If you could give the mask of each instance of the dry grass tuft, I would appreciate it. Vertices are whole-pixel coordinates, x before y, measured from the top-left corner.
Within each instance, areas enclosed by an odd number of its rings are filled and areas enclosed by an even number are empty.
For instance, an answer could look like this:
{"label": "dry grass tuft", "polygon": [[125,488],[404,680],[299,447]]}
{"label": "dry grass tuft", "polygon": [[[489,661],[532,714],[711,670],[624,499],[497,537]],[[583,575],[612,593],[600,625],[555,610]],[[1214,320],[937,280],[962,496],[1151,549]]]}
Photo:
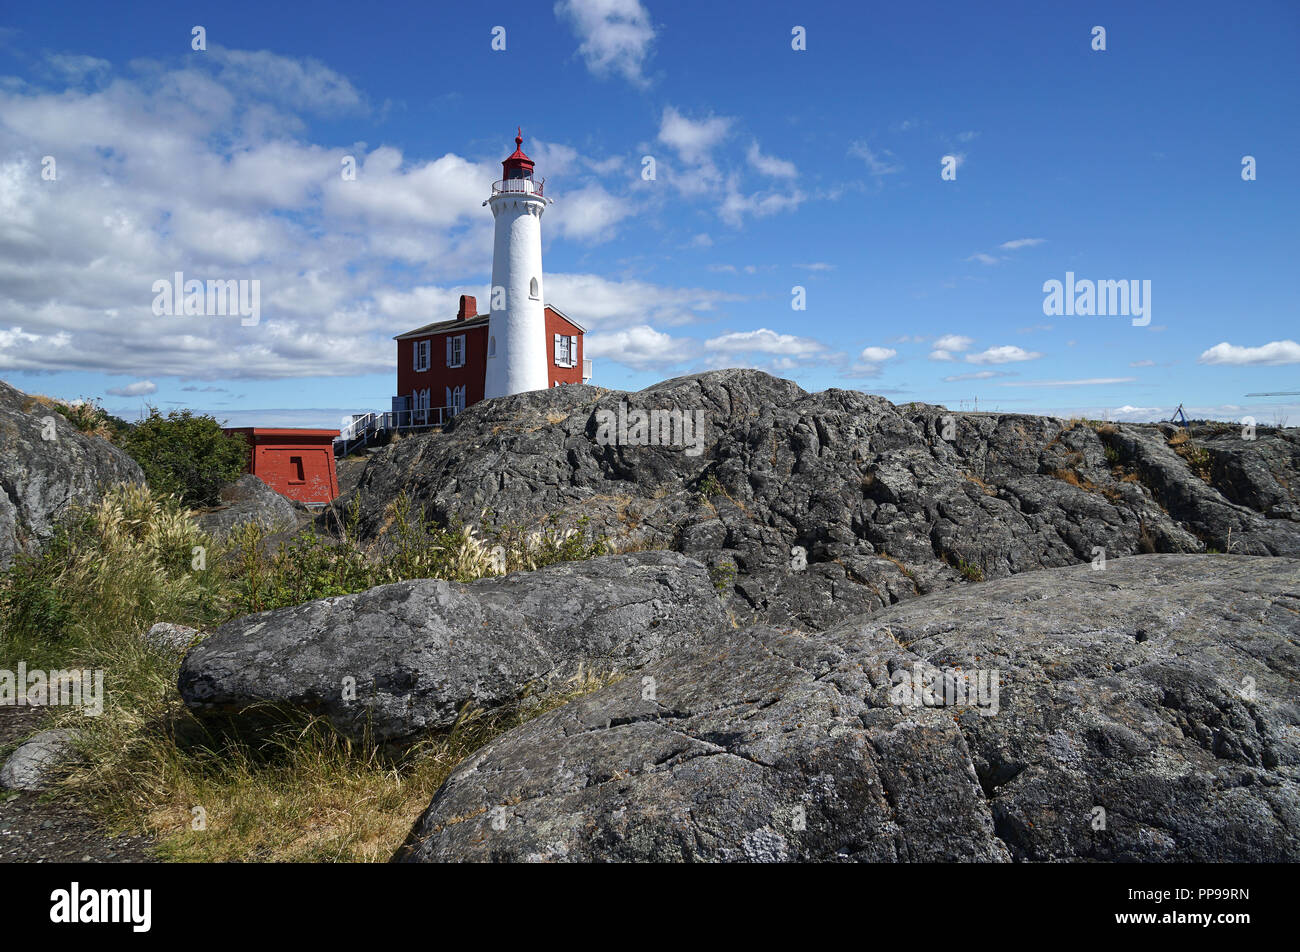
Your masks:
{"label": "dry grass tuft", "polygon": [[[160,735],[135,732],[146,741],[136,745],[134,759],[146,776],[125,777],[121,768],[81,775],[79,787],[100,786],[95,798],[102,814],[115,827],[146,832],[158,838],[161,858],[182,862],[387,862],[439,787],[464,758],[512,728],[615,681],[619,676],[584,671],[546,694],[525,697],[515,708],[504,711],[467,710],[447,734],[429,737],[398,753],[371,744],[349,742],[322,720],[309,721],[257,742],[209,738],[210,745],[179,746]],[[196,829],[196,807],[202,809],[202,828]]]}

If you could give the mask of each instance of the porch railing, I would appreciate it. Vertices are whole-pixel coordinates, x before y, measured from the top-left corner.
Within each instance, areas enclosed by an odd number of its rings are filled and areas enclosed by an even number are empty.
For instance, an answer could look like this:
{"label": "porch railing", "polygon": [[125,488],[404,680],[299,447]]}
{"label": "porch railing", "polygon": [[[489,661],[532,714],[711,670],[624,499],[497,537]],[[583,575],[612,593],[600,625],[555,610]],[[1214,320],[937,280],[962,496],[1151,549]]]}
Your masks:
{"label": "porch railing", "polygon": [[371,412],[355,415],[350,423],[343,426],[334,442],[335,456],[344,456],[370,444],[379,441],[389,434],[407,430],[417,430],[443,426],[460,409],[454,406],[445,406],[410,410]]}

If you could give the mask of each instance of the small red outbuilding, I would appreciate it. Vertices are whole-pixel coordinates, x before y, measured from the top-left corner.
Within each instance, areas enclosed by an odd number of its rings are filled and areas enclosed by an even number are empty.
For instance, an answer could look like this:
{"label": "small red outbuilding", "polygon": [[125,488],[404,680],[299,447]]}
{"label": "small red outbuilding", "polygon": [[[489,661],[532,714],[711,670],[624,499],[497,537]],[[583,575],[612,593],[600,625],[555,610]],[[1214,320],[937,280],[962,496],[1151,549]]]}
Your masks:
{"label": "small red outbuilding", "polygon": [[242,434],[246,439],[250,450],[247,471],[255,475],[277,492],[306,504],[326,504],[339,495],[332,440],[339,435],[339,430],[317,429],[244,427],[240,428],[226,428],[226,432]]}

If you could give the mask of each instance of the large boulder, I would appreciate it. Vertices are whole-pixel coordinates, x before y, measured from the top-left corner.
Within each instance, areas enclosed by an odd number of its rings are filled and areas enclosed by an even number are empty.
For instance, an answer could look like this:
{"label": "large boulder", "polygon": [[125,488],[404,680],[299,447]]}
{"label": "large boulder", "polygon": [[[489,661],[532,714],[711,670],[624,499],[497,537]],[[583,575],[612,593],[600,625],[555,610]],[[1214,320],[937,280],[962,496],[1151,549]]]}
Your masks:
{"label": "large boulder", "polygon": [[256,522],[269,532],[284,531],[292,532],[310,518],[306,507],[274,490],[254,474],[245,474],[220,489],[220,505],[200,512],[197,516],[198,525],[211,536],[222,537],[234,529],[247,523]]}
{"label": "large boulder", "polygon": [[460,765],[436,794],[397,857],[409,861],[803,860],[1300,861],[1300,560],[1232,556],[1156,555],[1025,574],[930,595],[816,635],[762,627],[720,633],[625,680],[533,720],[486,745]]}
{"label": "large boulder", "polygon": [[122,482],[143,483],[143,473],[132,459],[103,439],[82,434],[67,419],[43,402],[0,381],[0,517],[0,569],[8,567],[18,552],[35,554],[52,535],[59,519],[69,507],[97,503],[105,489]]}
{"label": "large boulder", "polygon": [[[1030,415],[952,412],[925,404],[894,405],[882,398],[844,389],[809,394],[793,383],[755,371],[727,370],[673,379],[632,394],[584,386],[567,386],[480,402],[458,416],[445,433],[406,438],[375,453],[354,489],[335,503],[341,512],[359,497],[362,535],[377,536],[387,530],[386,506],[402,492],[437,520],[532,525],[548,519],[567,527],[586,517],[594,530],[629,548],[671,548],[703,561],[729,582],[728,606],[740,620],[819,627],[970,579],[1090,562],[1101,548],[1109,558],[1138,553],[1230,551],[1236,554],[1300,555],[1300,514],[1286,486],[1300,487],[1295,431],[1264,431],[1253,441],[1216,438],[1208,448],[1215,476],[1208,483],[1157,427],[1109,426]],[[638,445],[634,411],[684,415],[701,426],[676,445]],[[623,442],[601,424],[621,417],[629,424]]]}
{"label": "large boulder", "polygon": [[0,788],[25,791],[39,791],[49,786],[55,776],[78,758],[76,746],[78,736],[76,732],[68,729],[51,729],[37,733],[23,743],[9,756],[0,769]]}
{"label": "large boulder", "polygon": [[196,711],[261,715],[267,706],[324,714],[347,735],[393,741],[425,730],[449,727],[466,704],[488,709],[510,704],[528,687],[544,688],[577,674],[580,666],[603,673],[642,666],[726,624],[718,595],[704,566],[676,553],[650,552],[569,563],[466,584],[437,580],[402,581],[355,594],[240,618],[219,628],[185,657],[178,682],[183,699]]}

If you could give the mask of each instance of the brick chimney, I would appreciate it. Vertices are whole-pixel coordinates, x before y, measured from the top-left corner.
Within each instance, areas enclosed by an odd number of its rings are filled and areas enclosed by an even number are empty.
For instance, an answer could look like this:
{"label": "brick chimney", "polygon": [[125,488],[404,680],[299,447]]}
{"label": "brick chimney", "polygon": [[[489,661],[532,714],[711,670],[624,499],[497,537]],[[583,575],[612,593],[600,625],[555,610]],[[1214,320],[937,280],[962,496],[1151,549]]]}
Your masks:
{"label": "brick chimney", "polygon": [[459,301],[459,307],[457,315],[457,320],[467,320],[477,316],[476,307],[476,297],[467,295],[461,295]]}

